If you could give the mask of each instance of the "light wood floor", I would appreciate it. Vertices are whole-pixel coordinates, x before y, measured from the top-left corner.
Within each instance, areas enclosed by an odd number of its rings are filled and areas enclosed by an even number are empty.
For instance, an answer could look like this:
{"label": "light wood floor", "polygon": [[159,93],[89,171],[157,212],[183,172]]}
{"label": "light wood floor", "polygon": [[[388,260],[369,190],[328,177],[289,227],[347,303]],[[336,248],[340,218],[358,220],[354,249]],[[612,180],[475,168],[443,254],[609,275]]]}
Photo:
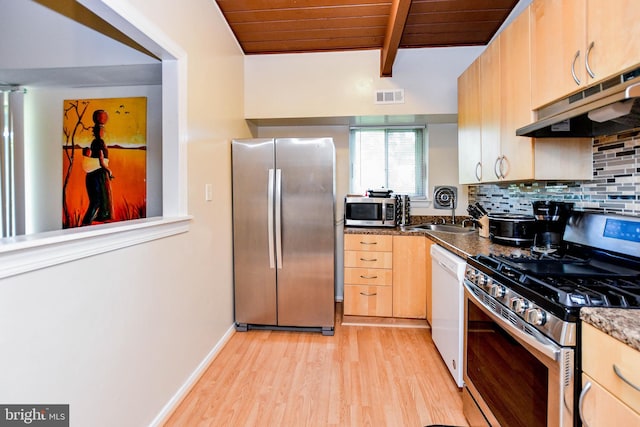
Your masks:
{"label": "light wood floor", "polygon": [[235,333],[165,425],[170,426],[363,426],[423,426],[434,424],[468,426],[462,413],[461,393],[451,378],[432,341],[429,329],[421,328],[378,326],[342,326],[339,304],[334,337],[326,337],[318,333],[249,330],[242,333]]}

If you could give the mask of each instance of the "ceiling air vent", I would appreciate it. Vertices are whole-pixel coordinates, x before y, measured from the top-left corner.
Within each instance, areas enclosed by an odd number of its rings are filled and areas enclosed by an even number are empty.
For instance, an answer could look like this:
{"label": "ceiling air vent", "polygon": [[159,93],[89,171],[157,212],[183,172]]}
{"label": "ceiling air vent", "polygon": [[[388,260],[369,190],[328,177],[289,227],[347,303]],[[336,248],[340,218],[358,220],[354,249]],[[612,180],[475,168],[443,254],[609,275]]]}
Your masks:
{"label": "ceiling air vent", "polygon": [[393,104],[404,103],[404,89],[395,89],[391,90],[377,90],[375,93],[375,104]]}

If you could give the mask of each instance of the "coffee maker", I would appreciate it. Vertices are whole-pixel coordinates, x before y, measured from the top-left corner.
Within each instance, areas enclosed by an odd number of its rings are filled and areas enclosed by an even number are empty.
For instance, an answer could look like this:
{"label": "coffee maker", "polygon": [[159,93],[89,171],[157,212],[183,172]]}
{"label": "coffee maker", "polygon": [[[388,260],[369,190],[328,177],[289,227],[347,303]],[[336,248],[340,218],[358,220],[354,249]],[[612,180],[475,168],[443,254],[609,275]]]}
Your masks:
{"label": "coffee maker", "polygon": [[535,219],[534,229],[535,231],[532,251],[545,254],[555,252],[562,249],[563,236],[565,227],[573,207],[573,203],[568,202],[550,201],[532,201],[533,212]]}

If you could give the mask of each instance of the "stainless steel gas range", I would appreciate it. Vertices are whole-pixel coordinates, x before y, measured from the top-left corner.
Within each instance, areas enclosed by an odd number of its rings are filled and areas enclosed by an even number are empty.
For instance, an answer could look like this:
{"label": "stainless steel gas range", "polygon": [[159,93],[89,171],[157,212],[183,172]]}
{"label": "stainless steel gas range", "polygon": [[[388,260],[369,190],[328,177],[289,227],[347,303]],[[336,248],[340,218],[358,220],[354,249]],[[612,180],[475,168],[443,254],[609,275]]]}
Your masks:
{"label": "stainless steel gas range", "polygon": [[555,254],[539,255],[534,253],[516,257],[500,256],[476,256],[468,259],[465,275],[465,334],[464,411],[472,426],[580,426],[578,400],[580,392],[581,353],[579,312],[582,307],[592,306],[605,307],[640,308],[640,218],[581,212],[573,212],[565,229],[562,248]]}

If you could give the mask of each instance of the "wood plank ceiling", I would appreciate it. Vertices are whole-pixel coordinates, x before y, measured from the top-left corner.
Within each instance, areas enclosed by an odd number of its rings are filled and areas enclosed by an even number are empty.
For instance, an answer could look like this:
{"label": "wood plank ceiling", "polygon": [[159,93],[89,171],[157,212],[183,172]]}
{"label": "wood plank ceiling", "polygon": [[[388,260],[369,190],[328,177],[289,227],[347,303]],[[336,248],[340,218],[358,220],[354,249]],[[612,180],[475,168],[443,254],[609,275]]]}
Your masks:
{"label": "wood plank ceiling", "polygon": [[397,49],[453,46],[484,45],[488,43],[519,0],[215,0],[246,55],[375,49],[381,49],[381,76],[390,76]]}

